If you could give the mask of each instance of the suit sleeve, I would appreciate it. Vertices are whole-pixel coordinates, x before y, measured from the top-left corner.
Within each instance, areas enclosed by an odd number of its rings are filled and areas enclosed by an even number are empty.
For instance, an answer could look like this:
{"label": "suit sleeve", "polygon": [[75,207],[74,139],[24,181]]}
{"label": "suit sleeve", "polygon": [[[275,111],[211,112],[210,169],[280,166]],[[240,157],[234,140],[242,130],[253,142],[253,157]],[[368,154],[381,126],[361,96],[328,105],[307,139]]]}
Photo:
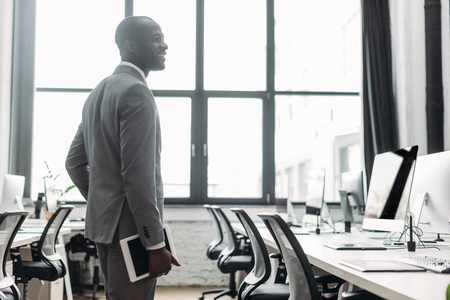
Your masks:
{"label": "suit sleeve", "polygon": [[142,244],[146,247],[155,245],[164,241],[163,231],[161,221],[161,216],[162,212],[159,211],[157,203],[157,190],[162,188],[161,183],[157,181],[156,177],[160,153],[160,143],[158,140],[160,137],[159,126],[157,126],[158,118],[158,112],[151,92],[144,84],[137,84],[128,89],[124,95],[119,106],[120,140],[121,154],[121,169],[125,193],[139,233]]}
{"label": "suit sleeve", "polygon": [[89,178],[88,163],[83,136],[82,125],[80,124],[70,147],[66,160],[65,166],[68,173],[73,182],[77,187],[83,196],[87,201],[88,197]]}

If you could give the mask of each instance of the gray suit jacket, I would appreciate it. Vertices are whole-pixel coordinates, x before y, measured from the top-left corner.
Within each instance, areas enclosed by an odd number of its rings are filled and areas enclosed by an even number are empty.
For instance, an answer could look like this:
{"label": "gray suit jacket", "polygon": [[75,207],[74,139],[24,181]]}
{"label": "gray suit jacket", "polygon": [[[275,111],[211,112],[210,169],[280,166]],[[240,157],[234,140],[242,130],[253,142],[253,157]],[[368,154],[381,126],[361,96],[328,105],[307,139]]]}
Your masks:
{"label": "gray suit jacket", "polygon": [[158,111],[152,94],[141,75],[132,66],[117,66],[114,73],[102,81],[92,92],[84,104],[81,123],[75,136],[66,159],[66,168],[71,178],[87,201],[86,224],[85,236],[93,241],[103,243],[111,243],[118,227],[125,225],[129,233],[138,232],[143,245],[146,247],[158,244],[164,240],[162,228],[163,218],[163,187],[160,168],[161,137]]}

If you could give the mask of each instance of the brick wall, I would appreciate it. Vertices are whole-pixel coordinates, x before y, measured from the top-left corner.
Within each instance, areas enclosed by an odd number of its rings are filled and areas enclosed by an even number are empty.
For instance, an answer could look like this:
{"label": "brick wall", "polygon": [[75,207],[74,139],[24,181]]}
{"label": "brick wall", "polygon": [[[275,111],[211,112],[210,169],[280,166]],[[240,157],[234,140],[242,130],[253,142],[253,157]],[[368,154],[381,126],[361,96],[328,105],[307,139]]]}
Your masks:
{"label": "brick wall", "polygon": [[217,267],[217,261],[211,261],[206,255],[206,251],[208,244],[214,239],[214,230],[212,222],[202,220],[200,221],[165,221],[170,227],[176,249],[177,255],[182,267],[173,267],[172,271],[167,276],[163,276],[158,279],[158,285],[173,286],[179,285],[188,286],[203,286],[228,285],[228,281],[229,275],[222,274]]}

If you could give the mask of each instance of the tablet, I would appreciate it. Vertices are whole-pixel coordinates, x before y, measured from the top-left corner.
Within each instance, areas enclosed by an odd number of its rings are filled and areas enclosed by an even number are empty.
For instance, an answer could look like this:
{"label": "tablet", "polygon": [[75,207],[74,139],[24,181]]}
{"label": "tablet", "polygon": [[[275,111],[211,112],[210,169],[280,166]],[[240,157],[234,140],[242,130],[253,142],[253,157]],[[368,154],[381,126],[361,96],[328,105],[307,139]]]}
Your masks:
{"label": "tablet", "polygon": [[371,244],[369,243],[324,243],[323,245],[332,249],[337,250],[386,250],[387,248],[383,246]]}
{"label": "tablet", "polygon": [[347,266],[362,272],[407,272],[426,271],[425,269],[392,260],[342,260],[338,262],[343,265]]}
{"label": "tablet", "polygon": [[[131,282],[135,282],[144,278],[147,278],[149,274],[148,261],[148,252],[146,248],[142,246],[140,239],[138,234],[137,234],[121,240],[120,239],[120,243],[124,258],[129,278]],[[176,253],[169,227],[166,223],[163,228],[164,230],[166,248],[170,251],[173,256],[177,259]]]}

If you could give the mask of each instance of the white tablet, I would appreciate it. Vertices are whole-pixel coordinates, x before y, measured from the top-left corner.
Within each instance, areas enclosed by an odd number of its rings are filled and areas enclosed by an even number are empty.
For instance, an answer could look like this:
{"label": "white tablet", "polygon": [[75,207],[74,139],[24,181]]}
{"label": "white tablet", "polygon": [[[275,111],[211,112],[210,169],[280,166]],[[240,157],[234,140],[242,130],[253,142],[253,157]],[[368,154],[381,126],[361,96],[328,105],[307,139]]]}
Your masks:
{"label": "white tablet", "polygon": [[[147,278],[149,274],[148,259],[148,252],[146,248],[142,246],[140,239],[138,234],[137,234],[121,240],[120,239],[120,243],[124,258],[128,274],[131,282],[134,282],[144,278]],[[166,248],[171,252],[173,256],[177,259],[177,257],[172,237],[170,231],[169,227],[166,223],[163,228],[164,229],[165,239]]]}

